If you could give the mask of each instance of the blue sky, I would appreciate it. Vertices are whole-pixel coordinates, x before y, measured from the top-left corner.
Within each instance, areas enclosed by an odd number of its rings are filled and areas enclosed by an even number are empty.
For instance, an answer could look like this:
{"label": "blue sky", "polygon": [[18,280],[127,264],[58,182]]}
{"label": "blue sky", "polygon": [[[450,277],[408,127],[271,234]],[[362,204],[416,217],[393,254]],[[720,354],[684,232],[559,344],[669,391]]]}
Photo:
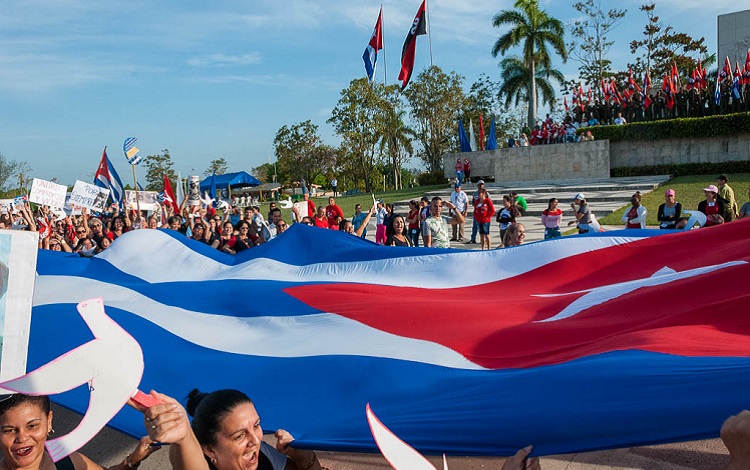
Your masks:
{"label": "blue sky", "polygon": [[[336,145],[337,140],[326,122],[344,87],[365,73],[361,57],[375,23],[380,2],[361,0],[214,1],[172,0],[158,1],[0,0],[0,151],[7,158],[30,163],[35,177],[71,184],[77,179],[91,181],[104,145],[124,182],[133,178],[121,150],[124,138],[136,136],[143,156],[169,148],[176,168],[184,176],[203,173],[211,159],[226,157],[231,171],[247,170],[273,159],[271,142],[280,126],[310,119],[319,126],[325,142]],[[497,60],[488,52],[502,31],[491,26],[491,17],[501,9],[512,8],[513,0],[433,0],[429,5],[433,62],[446,71],[455,71],[466,77],[466,89],[482,73],[498,78]],[[735,0],[657,0],[657,13],[664,22],[696,37],[705,36],[711,52],[716,49],[716,16],[738,10]],[[384,0],[385,61],[380,55],[377,80],[382,82],[386,67],[389,84],[396,81],[404,37],[421,0]],[[618,68],[631,58],[626,44],[641,33],[646,16],[637,9],[643,1],[619,0],[616,7],[628,9],[627,17],[612,36],[617,42],[609,56]],[[567,24],[575,18],[572,0],[542,0],[542,6]],[[418,39],[415,75],[429,63],[429,41],[424,35]],[[558,66],[569,76],[575,75],[576,63]],[[606,9],[616,2],[601,0]]]}

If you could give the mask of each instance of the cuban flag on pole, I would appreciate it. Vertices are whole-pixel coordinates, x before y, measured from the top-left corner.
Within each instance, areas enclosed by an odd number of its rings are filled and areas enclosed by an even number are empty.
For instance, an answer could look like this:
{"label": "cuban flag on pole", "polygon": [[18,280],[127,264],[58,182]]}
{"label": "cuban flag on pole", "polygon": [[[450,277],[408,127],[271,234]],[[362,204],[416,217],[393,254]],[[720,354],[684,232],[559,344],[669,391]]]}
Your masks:
{"label": "cuban flag on pole", "polygon": [[364,64],[370,84],[374,81],[376,70],[377,56],[378,50],[383,49],[382,28],[382,6],[376,23],[376,24],[370,40],[364,52],[363,57]]}
{"label": "cuban flag on pole", "polygon": [[134,137],[128,137],[124,142],[123,146],[123,150],[126,158],[131,165],[137,165],[141,162],[142,158],[138,155],[139,149],[135,145],[138,139]]}
{"label": "cuban flag on pole", "polygon": [[113,201],[119,205],[122,204],[124,192],[121,180],[114,167],[108,158],[105,147],[103,151],[99,166],[95,174],[94,184],[99,187],[105,188],[110,190],[110,196]]}

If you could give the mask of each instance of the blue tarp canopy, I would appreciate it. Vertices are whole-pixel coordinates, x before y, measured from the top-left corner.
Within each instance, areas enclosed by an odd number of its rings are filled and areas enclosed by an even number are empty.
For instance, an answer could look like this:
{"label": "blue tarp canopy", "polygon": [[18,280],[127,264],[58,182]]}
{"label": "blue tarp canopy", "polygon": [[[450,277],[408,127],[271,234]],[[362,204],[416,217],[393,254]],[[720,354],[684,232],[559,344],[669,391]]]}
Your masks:
{"label": "blue tarp canopy", "polygon": [[206,177],[201,183],[200,188],[201,193],[205,191],[210,191],[212,182],[212,178],[214,178],[216,188],[236,187],[259,186],[262,182],[246,172],[236,172]]}

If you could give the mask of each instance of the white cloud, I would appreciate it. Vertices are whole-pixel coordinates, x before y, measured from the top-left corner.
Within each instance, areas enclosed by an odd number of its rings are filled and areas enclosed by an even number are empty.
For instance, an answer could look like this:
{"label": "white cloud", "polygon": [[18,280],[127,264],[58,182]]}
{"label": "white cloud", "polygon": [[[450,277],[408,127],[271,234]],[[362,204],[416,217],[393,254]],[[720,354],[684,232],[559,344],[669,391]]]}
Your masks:
{"label": "white cloud", "polygon": [[262,59],[261,53],[256,52],[238,55],[228,55],[221,53],[212,54],[207,56],[195,57],[188,60],[189,65],[197,67],[224,66],[232,66],[251,65],[260,63]]}

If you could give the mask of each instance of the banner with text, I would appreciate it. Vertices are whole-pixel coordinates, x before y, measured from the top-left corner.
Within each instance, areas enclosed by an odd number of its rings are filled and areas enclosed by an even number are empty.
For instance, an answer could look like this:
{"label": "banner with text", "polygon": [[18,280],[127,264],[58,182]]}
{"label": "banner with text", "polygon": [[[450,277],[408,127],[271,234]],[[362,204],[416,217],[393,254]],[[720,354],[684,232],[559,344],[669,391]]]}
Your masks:
{"label": "banner with text", "polygon": [[81,206],[99,212],[104,212],[106,208],[106,203],[109,196],[110,190],[106,188],[102,188],[89,183],[77,180],[67,202],[67,204]]}
{"label": "banner with text", "polygon": [[64,207],[67,190],[67,186],[40,179],[34,177],[32,184],[31,191],[29,195],[29,201],[38,204],[58,208]]}

